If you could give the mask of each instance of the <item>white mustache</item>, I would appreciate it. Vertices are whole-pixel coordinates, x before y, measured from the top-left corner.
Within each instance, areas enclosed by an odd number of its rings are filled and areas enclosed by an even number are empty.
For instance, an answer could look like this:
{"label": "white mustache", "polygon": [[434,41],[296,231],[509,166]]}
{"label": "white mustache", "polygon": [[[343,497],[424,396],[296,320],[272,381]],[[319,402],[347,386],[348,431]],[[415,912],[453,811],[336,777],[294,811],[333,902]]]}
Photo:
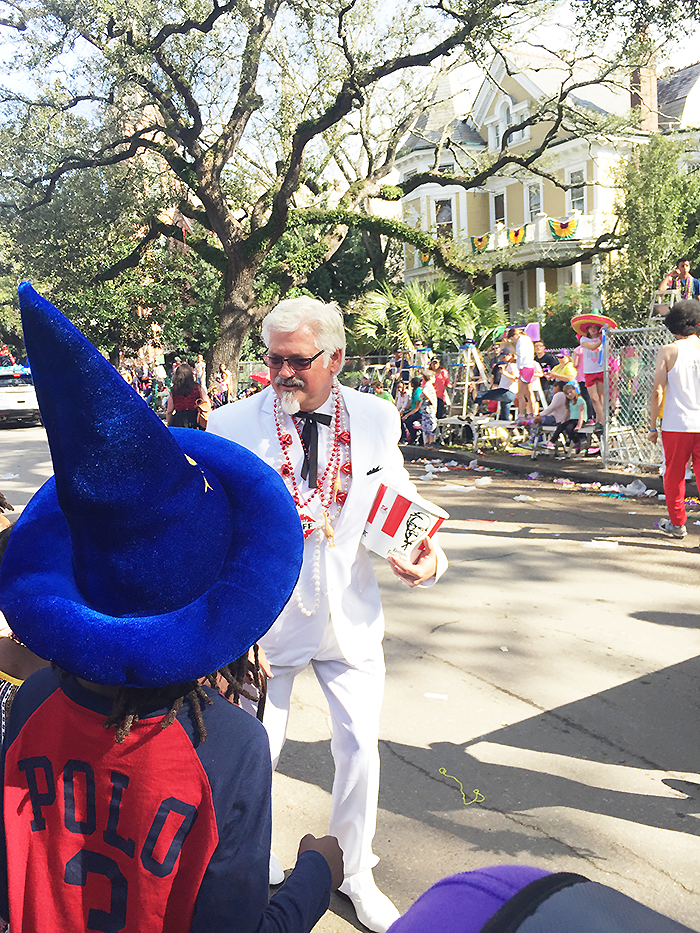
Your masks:
{"label": "white mustache", "polygon": [[282,377],[278,375],[275,379],[275,384],[281,386],[288,388],[304,388],[305,384],[303,380],[297,377]]}

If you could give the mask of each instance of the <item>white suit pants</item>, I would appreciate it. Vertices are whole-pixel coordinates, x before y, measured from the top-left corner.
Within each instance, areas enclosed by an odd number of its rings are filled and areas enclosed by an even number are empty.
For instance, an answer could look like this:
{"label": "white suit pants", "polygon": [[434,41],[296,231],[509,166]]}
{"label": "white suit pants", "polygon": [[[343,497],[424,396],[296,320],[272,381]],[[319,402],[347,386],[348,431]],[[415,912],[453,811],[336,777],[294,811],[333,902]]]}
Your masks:
{"label": "white suit pants", "polygon": [[[351,666],[343,659],[326,657],[330,653],[325,639],[318,653],[324,655],[310,660],[329,705],[332,728],[331,749],[335,765],[329,833],[337,837],[344,854],[345,877],[373,868],[378,861],[371,848],[376,826],[379,784],[378,727],[384,684],[385,667],[382,647],[378,644],[377,655],[356,666]],[[285,738],[294,677],[308,666],[280,667],[271,664],[273,678],[269,681],[264,721],[269,737],[273,765],[275,769]]]}

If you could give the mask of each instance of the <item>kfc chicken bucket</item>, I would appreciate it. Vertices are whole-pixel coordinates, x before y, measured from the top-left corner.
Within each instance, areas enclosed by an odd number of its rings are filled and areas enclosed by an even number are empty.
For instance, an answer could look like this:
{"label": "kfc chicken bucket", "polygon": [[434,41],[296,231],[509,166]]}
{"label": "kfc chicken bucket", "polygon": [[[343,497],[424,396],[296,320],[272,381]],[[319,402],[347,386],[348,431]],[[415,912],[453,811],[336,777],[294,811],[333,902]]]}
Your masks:
{"label": "kfc chicken bucket", "polygon": [[409,556],[420,540],[433,536],[445,519],[449,518],[449,514],[436,505],[424,499],[416,493],[412,498],[405,497],[392,488],[382,484],[378,490],[363,533],[362,542],[366,547],[382,557],[387,557],[391,551],[401,551]]}

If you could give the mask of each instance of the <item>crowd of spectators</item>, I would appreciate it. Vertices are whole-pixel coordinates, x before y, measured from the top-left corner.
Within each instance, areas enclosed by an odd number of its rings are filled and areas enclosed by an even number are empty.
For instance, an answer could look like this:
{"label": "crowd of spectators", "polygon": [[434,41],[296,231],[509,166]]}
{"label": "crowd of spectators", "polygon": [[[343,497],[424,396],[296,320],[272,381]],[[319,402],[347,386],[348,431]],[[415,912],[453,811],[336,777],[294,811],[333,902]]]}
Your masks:
{"label": "crowd of spectators", "polygon": [[[599,393],[600,374],[587,376],[585,352],[592,360],[600,341],[600,329],[585,323],[576,349],[548,350],[542,339],[532,340],[523,325],[513,325],[504,331],[499,341],[491,345],[483,354],[483,372],[477,372],[475,366],[470,367],[466,383],[470,416],[489,413],[503,421],[514,421],[530,427],[530,440],[534,440],[542,426],[558,428],[578,449],[582,440],[581,427],[589,422],[600,428],[602,407],[591,400],[587,382]],[[364,372],[357,387],[359,392],[372,393],[395,404],[401,416],[404,443],[435,446],[439,420],[450,415],[452,383],[449,370],[437,355],[421,365],[416,365],[409,353],[399,349],[383,368]]]}
{"label": "crowd of spectators", "polygon": [[[470,369],[466,390],[471,400],[470,414],[491,413],[505,422],[513,419],[536,428],[574,423],[563,432],[575,442],[579,442],[578,427],[580,407],[576,401],[576,415],[571,417],[562,391],[567,384],[577,384],[576,399],[583,399],[584,421],[600,421],[600,412],[590,398],[584,366],[585,343],[591,343],[590,357],[594,351],[593,345],[600,335],[581,335],[581,344],[573,350],[549,351],[541,339],[532,340],[523,325],[516,324],[504,331],[502,337],[483,354],[485,381],[482,376]],[[413,354],[398,349],[385,366],[364,370],[356,389],[362,393],[375,394],[396,406],[401,416],[404,443],[435,446],[439,420],[450,414],[452,383],[449,370],[438,355],[417,366],[413,361]],[[175,357],[168,371],[163,363],[149,366],[141,362],[127,361],[120,370],[123,377],[158,412],[171,419],[179,410],[171,400],[173,379],[180,367],[189,392],[178,403],[191,413],[206,400],[210,410],[259,392],[266,384],[262,374],[256,374],[235,393],[232,374],[222,362],[207,384],[207,369],[203,354],[198,354],[194,362]],[[190,414],[175,419],[192,421],[194,416]]]}
{"label": "crowd of spectators", "polygon": [[417,368],[410,363],[406,351],[397,350],[382,372],[373,379],[369,372],[363,373],[357,391],[364,393],[372,393],[395,405],[400,414],[402,423],[402,441],[413,444],[417,442],[419,432],[422,434],[422,446],[434,446],[436,437],[438,419],[445,416],[450,403],[448,390],[452,388],[449,373],[438,357],[433,357],[424,368]]}
{"label": "crowd of spectators", "polygon": [[261,391],[263,385],[251,378],[248,385],[240,386],[236,395],[231,371],[222,363],[207,385],[207,374],[206,363],[202,354],[198,354],[196,360],[192,362],[177,355],[168,367],[163,363],[148,364],[142,361],[126,360],[119,369],[124,380],[135,389],[157,413],[167,415],[176,412],[170,401],[173,393],[173,384],[179,371],[187,389],[186,396],[192,395],[191,384],[196,385],[201,390],[196,393],[198,398],[208,399],[210,409],[215,409],[236,399],[247,397]]}

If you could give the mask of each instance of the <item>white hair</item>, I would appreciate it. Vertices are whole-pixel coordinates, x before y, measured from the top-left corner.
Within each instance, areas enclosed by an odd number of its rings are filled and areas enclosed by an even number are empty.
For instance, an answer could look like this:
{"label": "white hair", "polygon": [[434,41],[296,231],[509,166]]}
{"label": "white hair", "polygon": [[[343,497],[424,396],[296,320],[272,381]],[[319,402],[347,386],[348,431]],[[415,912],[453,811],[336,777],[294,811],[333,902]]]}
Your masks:
{"label": "white hair", "polygon": [[329,364],[331,355],[337,350],[341,349],[341,368],[344,361],[346,340],[342,311],[336,303],[326,303],[308,296],[282,300],[262,321],[262,336],[266,346],[269,346],[271,332],[284,333],[291,333],[303,327],[308,327],[312,334],[315,346],[326,354],[323,359],[326,368]]}

